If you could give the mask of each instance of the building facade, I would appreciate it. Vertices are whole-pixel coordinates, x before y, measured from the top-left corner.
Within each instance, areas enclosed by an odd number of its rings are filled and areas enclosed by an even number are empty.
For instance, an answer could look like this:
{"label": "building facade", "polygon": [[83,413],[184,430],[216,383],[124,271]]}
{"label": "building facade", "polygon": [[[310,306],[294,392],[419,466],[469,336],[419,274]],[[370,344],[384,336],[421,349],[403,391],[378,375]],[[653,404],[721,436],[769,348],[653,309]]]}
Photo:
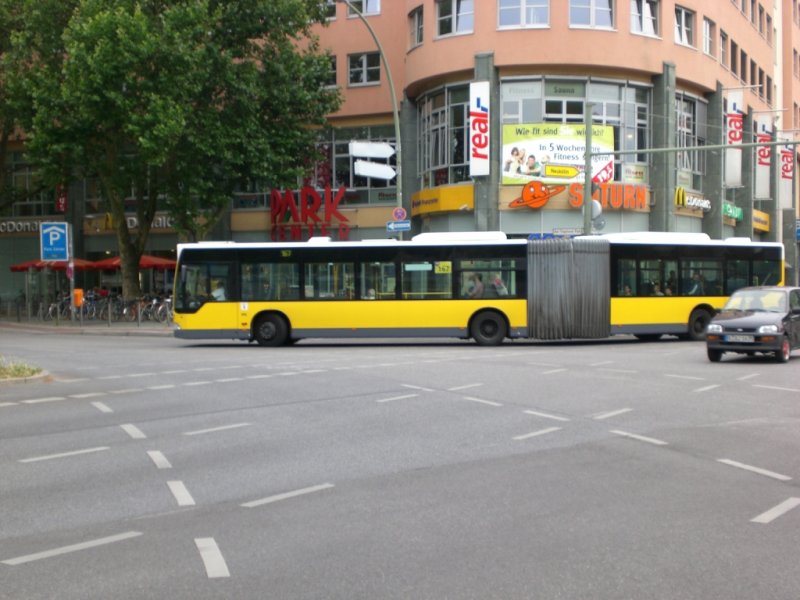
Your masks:
{"label": "building facade", "polygon": [[[596,232],[657,231],[704,232],[715,238],[744,237],[785,242],[789,282],[797,282],[797,151],[793,144],[800,129],[800,0],[349,0],[326,0],[330,21],[316,31],[332,58],[330,84],[340,87],[345,101],[319,137],[320,159],[308,177],[293,190],[258,190],[237,195],[214,237],[239,241],[267,241],[328,235],[336,239],[365,239],[432,231],[501,230],[512,236],[551,236],[580,234],[589,227]],[[23,289],[23,274],[9,272],[8,266],[38,257],[40,222],[66,220],[73,224],[75,255],[94,260],[116,251],[116,242],[93,182],[80,182],[13,207],[11,214],[0,218],[0,295],[5,299]],[[168,255],[178,241],[166,214],[158,214],[147,252]],[[13,154],[15,186],[35,186],[35,174],[26,167],[21,140]],[[390,156],[386,146],[402,150]]]}

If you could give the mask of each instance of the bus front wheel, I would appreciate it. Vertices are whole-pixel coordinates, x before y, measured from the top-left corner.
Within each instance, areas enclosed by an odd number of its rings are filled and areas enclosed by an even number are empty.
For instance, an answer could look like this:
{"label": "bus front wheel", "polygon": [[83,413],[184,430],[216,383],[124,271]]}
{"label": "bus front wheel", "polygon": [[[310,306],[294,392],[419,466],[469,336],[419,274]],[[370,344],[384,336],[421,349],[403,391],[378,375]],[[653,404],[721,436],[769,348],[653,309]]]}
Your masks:
{"label": "bus front wheel", "polygon": [[502,316],[493,312],[483,312],[474,317],[470,327],[470,334],[478,345],[487,346],[493,346],[501,344],[507,335],[507,326]]}
{"label": "bus front wheel", "polygon": [[254,329],[254,337],[258,344],[262,346],[274,347],[284,345],[288,338],[288,325],[284,318],[278,315],[272,314],[268,314],[259,318],[255,324]]}

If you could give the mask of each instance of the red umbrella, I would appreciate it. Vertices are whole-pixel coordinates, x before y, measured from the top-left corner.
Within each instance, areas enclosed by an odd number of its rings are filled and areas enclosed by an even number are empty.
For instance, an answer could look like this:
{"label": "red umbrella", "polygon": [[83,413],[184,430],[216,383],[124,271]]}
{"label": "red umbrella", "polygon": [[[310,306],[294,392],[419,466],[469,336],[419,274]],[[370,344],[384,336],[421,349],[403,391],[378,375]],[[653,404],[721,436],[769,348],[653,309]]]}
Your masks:
{"label": "red umbrella", "polygon": [[[170,269],[174,269],[177,262],[171,259],[148,255],[141,255],[139,262],[139,269],[156,269],[161,270]],[[119,256],[115,256],[95,262],[96,268],[104,270],[116,270],[121,268],[121,260]]]}
{"label": "red umbrella", "polygon": [[35,259],[9,266],[12,272],[24,272],[30,269],[39,269],[43,268],[43,262],[39,259]]}
{"label": "red umbrella", "polygon": [[[45,261],[40,259],[36,259],[10,266],[11,272],[22,272],[31,269],[41,270],[47,268],[54,270],[66,270],[69,264],[69,261]],[[96,263],[84,259],[76,258],[72,260],[74,270],[90,270],[96,268]]]}

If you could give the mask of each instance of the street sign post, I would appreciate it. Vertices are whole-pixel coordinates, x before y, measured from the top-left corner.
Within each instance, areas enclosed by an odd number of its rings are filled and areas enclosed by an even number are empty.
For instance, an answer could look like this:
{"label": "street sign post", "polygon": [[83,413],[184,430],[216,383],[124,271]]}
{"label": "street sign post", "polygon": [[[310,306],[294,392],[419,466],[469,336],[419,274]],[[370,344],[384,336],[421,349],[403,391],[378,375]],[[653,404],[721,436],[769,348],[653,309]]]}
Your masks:
{"label": "street sign post", "polygon": [[394,168],[388,164],[376,163],[369,161],[356,160],[354,163],[354,171],[357,176],[369,177],[388,180],[392,179],[396,176],[396,172]]}
{"label": "street sign post", "polygon": [[65,222],[46,222],[41,224],[40,229],[40,258],[43,260],[50,260],[65,261],[70,259],[70,255],[69,224]]}
{"label": "street sign post", "polygon": [[411,223],[410,220],[401,220],[397,221],[393,221],[387,222],[386,227],[387,232],[395,232],[410,231],[411,227]]}
{"label": "street sign post", "polygon": [[353,156],[368,158],[376,158],[387,159],[391,157],[395,154],[395,149],[389,143],[381,142],[357,141],[351,141],[349,144],[349,153]]}

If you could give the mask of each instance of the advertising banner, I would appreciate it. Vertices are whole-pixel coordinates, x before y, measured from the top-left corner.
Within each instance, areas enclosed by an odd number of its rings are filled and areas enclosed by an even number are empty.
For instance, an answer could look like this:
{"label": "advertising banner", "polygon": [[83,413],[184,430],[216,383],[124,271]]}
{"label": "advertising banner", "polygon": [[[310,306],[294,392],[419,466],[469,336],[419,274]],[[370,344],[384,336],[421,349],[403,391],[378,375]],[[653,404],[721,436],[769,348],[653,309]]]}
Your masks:
{"label": "advertising banner", "polygon": [[793,184],[795,172],[795,149],[794,145],[777,146],[780,151],[779,174],[778,193],[779,207],[782,209],[791,209],[793,206]]}
{"label": "advertising banner", "polygon": [[[583,124],[534,123],[503,125],[502,185],[523,185],[534,180],[543,184],[566,187],[571,183],[584,181],[586,139],[586,132]],[[614,152],[614,134],[612,126],[592,125],[592,132],[592,164],[592,180],[596,183],[610,182],[614,177],[613,155],[607,153]]]}
{"label": "advertising banner", "polygon": [[[743,107],[743,96],[742,91],[730,91],[727,96],[728,107],[726,117],[726,143],[730,146],[734,147],[743,143],[744,116]],[[725,187],[742,187],[742,160],[741,149],[732,148],[725,151]]]}
{"label": "advertising banner", "polygon": [[[770,178],[772,153],[773,147],[768,145],[757,146],[754,158],[755,166],[755,198],[762,199],[770,198]],[[757,128],[756,141],[759,143],[767,143],[772,141],[773,135],[771,120],[765,117],[756,117]]]}
{"label": "advertising banner", "polygon": [[488,81],[470,83],[470,108],[469,112],[470,138],[470,176],[484,176],[490,174],[490,124],[491,120],[490,103],[490,85]]}

